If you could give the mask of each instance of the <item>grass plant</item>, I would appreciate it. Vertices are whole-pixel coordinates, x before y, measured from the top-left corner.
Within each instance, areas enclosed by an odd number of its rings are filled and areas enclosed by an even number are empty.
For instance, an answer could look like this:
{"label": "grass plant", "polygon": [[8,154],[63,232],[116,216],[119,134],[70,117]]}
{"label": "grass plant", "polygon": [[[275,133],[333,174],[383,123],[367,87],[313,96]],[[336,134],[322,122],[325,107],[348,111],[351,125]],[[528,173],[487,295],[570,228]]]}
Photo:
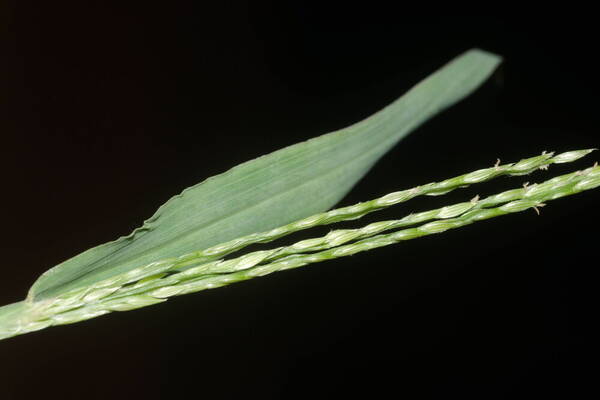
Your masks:
{"label": "grass plant", "polygon": [[161,206],[151,218],[129,235],[88,250],[48,270],[33,284],[25,300],[0,308],[0,340],[52,326],[73,323],[117,311],[127,311],[163,302],[172,297],[226,285],[279,271],[342,257],[427,235],[435,234],[499,216],[531,209],[537,211],[549,201],[598,187],[600,183],[600,169],[597,165],[536,184],[520,187],[480,199],[476,197],[463,202],[409,215],[399,219],[374,222],[357,229],[334,229],[326,235],[264,250],[246,251],[247,246],[258,243],[268,243],[298,231],[360,218],[368,214],[424,195],[439,196],[456,189],[484,182],[500,176],[521,176],[557,164],[575,161],[591,153],[593,149],[578,150],[557,154],[547,152],[512,163],[495,165],[452,178],[407,189],[353,205],[330,210],[367,172],[379,158],[410,132],[430,118],[470,94],[485,81],[501,61],[500,57],[480,50],[470,50],[448,63],[390,105],[372,116],[351,126],[286,148],[242,164],[190,188]]}

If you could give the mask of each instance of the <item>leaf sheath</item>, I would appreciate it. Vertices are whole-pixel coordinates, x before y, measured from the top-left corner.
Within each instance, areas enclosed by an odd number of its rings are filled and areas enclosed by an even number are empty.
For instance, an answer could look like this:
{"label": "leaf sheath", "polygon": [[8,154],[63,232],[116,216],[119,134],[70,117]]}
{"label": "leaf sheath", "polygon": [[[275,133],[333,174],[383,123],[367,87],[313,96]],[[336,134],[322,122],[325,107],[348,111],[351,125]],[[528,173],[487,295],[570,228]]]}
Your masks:
{"label": "leaf sheath", "polygon": [[217,245],[248,234],[265,231],[331,208],[361,179],[379,158],[411,131],[444,109],[459,101],[476,89],[494,70],[500,61],[500,57],[480,50],[471,50],[459,56],[431,75],[387,107],[368,118],[346,128],[294,145],[237,166],[228,171],[189,188],[160,207],[154,215],[130,235],[88,250],[62,263],[43,274],[33,285],[27,298],[36,301],[52,298],[73,289],[85,287],[106,279],[117,276],[149,263]]}

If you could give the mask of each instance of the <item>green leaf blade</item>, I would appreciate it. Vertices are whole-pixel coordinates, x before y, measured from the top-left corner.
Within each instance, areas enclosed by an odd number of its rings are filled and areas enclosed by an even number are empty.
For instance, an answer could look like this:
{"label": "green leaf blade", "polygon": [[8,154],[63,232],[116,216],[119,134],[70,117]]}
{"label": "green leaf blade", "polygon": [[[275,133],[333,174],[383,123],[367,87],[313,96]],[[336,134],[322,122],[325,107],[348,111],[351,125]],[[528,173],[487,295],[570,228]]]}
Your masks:
{"label": "green leaf blade", "polygon": [[420,83],[399,99],[374,115],[349,127],[294,145],[242,164],[190,188],[161,206],[154,215],[130,235],[88,250],[62,263],[43,274],[32,286],[27,299],[34,301],[51,298],[66,291],[92,284],[157,260],[173,257],[228,241],[247,234],[268,230],[331,208],[368,172],[375,162],[401,139],[431,117],[470,94],[493,72],[501,60],[498,56],[479,50],[470,50],[452,61]]}

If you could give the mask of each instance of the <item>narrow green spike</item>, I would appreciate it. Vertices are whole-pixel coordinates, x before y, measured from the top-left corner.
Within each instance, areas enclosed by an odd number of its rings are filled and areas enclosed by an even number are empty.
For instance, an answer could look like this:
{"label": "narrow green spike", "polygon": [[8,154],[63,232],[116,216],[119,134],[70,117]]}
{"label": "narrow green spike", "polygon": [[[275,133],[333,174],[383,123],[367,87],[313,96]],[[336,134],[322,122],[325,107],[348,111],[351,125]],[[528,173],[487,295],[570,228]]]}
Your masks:
{"label": "narrow green spike", "polygon": [[[18,303],[0,308],[0,339],[42,329],[50,326],[78,322],[116,311],[130,310],[161,302],[170,297],[217,287],[279,271],[346,256],[396,243],[461,227],[479,221],[543,206],[544,202],[595,188],[600,186],[600,167],[596,165],[587,169],[556,177],[542,183],[508,191],[479,200],[463,203],[409,216],[402,220],[377,222],[360,229],[335,231],[323,237],[302,241],[293,245],[269,250],[253,252],[230,260],[217,260],[166,276],[140,282],[136,285],[113,288],[100,288],[90,291],[74,291],[64,298],[32,303]],[[427,220],[424,224],[384,234],[380,232],[410,224],[419,223]]]}

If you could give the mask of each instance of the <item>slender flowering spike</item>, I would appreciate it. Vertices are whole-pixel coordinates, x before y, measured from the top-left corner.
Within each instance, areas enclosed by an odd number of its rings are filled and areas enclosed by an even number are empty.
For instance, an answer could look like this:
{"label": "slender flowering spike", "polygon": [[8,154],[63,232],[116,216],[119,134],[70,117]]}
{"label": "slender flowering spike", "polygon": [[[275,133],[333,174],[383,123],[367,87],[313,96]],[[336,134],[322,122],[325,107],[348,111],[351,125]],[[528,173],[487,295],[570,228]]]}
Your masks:
{"label": "slender flowering spike", "polygon": [[[561,154],[553,157],[553,153],[545,153],[540,156],[525,159],[513,164],[499,165],[443,181],[389,194],[377,199],[315,215],[285,226],[270,231],[247,236],[201,251],[184,255],[180,257],[158,261],[88,287],[63,294],[54,301],[50,300],[44,303],[45,307],[53,307],[57,310],[65,311],[76,308],[91,301],[116,291],[116,295],[129,292],[140,293],[148,287],[157,287],[184,279],[188,276],[197,274],[201,271],[207,273],[225,271],[231,263],[223,264],[217,261],[219,257],[240,249],[249,244],[259,242],[267,242],[298,230],[348,219],[354,219],[373,211],[401,202],[422,194],[439,194],[440,190],[446,192],[455,188],[465,186],[469,183],[487,180],[495,176],[521,174],[552,163],[573,161],[589,154],[592,150],[580,150]],[[464,207],[470,207],[470,204],[460,204],[409,216],[397,221],[385,221],[367,226],[360,232],[353,231],[347,232],[335,231],[331,233],[325,242],[320,239],[311,243],[305,241],[284,249],[276,249],[266,259],[271,260],[284,254],[291,254],[308,250],[309,244],[313,251],[327,247],[337,245],[386,230],[399,228],[437,218],[450,218]],[[532,197],[538,189],[532,191],[533,186],[502,193],[488,198],[478,203],[476,207],[486,207],[520,198],[526,194]],[[193,268],[187,274],[164,277],[166,271],[186,269]],[[551,180],[548,185],[561,184]],[[477,203],[477,199],[473,199],[471,203]]]}
{"label": "slender flowering spike", "polygon": [[[0,339],[45,328],[49,326],[72,323],[106,314],[110,312],[130,310],[165,301],[170,297],[222,286],[279,271],[346,256],[396,243],[457,228],[490,218],[540,207],[547,201],[600,186],[600,167],[595,166],[584,170],[554,178],[540,184],[512,190],[477,201],[473,201],[409,216],[402,220],[377,222],[360,229],[334,231],[322,238],[309,239],[286,247],[250,253],[234,259],[213,261],[169,276],[157,276],[132,286],[126,286],[117,291],[83,292],[72,292],[74,298],[28,304],[17,303],[11,323],[0,325]],[[384,234],[379,232],[403,226],[408,220],[427,223]],[[448,218],[430,220],[439,216]]]}

